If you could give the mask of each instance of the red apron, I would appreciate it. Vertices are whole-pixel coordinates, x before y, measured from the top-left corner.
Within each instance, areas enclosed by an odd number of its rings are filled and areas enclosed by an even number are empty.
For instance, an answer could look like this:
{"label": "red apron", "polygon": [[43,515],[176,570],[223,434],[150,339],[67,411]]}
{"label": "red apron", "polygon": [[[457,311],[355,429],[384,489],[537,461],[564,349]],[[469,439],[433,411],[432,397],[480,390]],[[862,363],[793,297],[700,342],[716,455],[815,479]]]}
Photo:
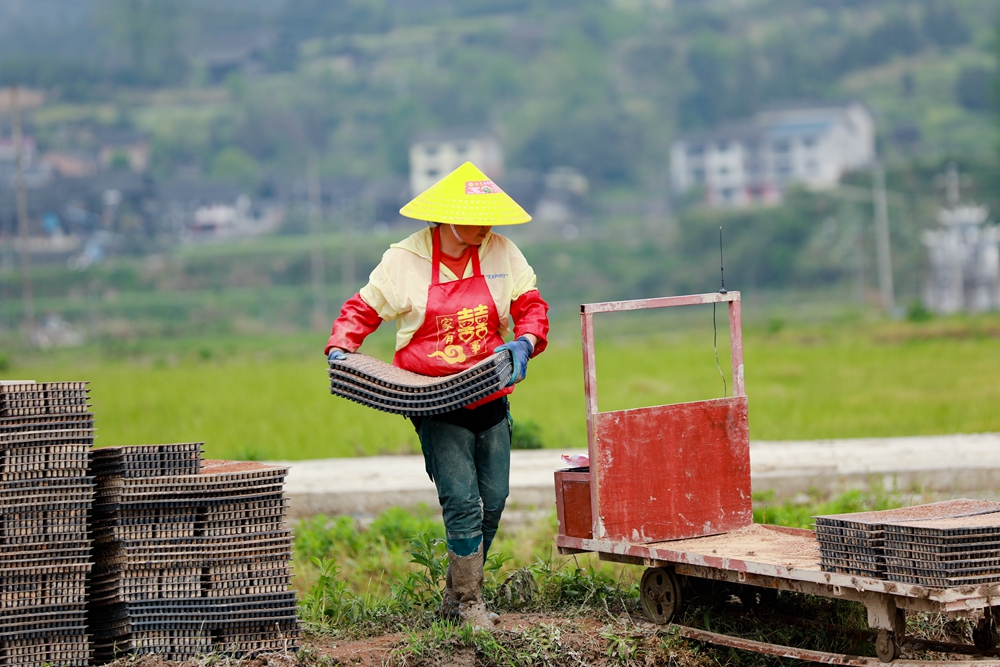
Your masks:
{"label": "red apron", "polygon": [[[499,317],[494,300],[480,267],[479,248],[474,246],[471,253],[472,273],[470,277],[444,283],[440,282],[441,247],[439,226],[433,230],[431,283],[428,288],[426,311],[423,323],[406,346],[395,353],[393,365],[419,374],[437,377],[461,372],[482,361],[504,342],[499,332]],[[479,405],[510,393],[514,387],[508,387],[474,404]]]}

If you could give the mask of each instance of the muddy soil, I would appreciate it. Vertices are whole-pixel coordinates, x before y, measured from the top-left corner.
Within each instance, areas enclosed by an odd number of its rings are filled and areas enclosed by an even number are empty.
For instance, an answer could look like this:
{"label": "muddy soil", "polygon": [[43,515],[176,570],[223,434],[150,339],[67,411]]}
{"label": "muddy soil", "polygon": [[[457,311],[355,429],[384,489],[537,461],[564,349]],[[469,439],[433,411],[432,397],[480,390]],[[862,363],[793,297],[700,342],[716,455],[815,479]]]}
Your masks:
{"label": "muddy soil", "polygon": [[[639,666],[672,665],[679,667],[701,667],[710,664],[706,656],[690,651],[685,646],[666,648],[654,624],[624,618],[620,623],[592,618],[566,618],[548,614],[504,614],[491,634],[498,644],[533,664],[597,667],[626,664]],[[480,650],[455,644],[440,646],[427,653],[416,655],[407,650],[407,636],[398,634],[358,640],[337,641],[328,638],[308,637],[302,644],[309,649],[307,661],[329,665],[350,665],[360,667],[477,667],[497,664]],[[629,656],[614,652],[614,637],[626,637],[638,640]]]}
{"label": "muddy soil", "polygon": [[[496,628],[490,633],[496,644],[523,657],[527,664],[543,664],[555,667],[607,667],[625,664],[640,667],[669,664],[679,667],[704,667],[710,664],[706,656],[687,650],[684,646],[667,648],[652,624],[623,619],[621,623],[593,618],[567,618],[545,614],[503,614]],[[472,667],[497,664],[474,646],[464,646],[456,641],[435,646],[418,654],[409,651],[407,634],[397,633],[361,639],[341,639],[328,636],[307,635],[300,640],[300,651],[295,654],[268,654],[242,660],[215,656],[183,661],[171,661],[155,656],[124,658],[110,663],[110,667]],[[617,636],[627,636],[637,640],[642,649],[626,657],[608,651]]]}

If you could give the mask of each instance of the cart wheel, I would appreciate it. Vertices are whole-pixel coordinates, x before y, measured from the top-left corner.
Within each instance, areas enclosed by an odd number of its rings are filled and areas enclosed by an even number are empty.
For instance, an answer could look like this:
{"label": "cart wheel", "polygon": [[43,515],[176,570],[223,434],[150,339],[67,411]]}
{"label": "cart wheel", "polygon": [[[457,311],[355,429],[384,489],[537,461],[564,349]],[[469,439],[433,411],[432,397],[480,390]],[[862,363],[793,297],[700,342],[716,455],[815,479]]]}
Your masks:
{"label": "cart wheel", "polygon": [[984,617],[979,620],[972,633],[974,645],[978,648],[985,650],[996,648],[1000,641],[1000,633],[997,628],[996,619],[991,608],[984,609]]}
{"label": "cart wheel", "polygon": [[880,661],[884,663],[889,663],[895,660],[900,654],[900,648],[894,632],[882,628],[878,633],[875,643],[876,654]]}
{"label": "cart wheel", "polygon": [[644,573],[641,580],[640,591],[642,606],[647,616],[652,622],[662,625],[669,623],[681,607],[681,594],[677,579],[671,568],[648,568]]}

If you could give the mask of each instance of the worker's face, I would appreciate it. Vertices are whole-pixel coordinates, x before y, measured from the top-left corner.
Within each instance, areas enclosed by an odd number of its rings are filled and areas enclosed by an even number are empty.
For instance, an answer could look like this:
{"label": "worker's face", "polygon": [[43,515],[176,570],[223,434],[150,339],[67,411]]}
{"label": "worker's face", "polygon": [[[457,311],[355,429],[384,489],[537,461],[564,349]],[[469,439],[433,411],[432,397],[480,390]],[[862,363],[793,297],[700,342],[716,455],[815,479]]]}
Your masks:
{"label": "worker's face", "polygon": [[486,237],[491,232],[492,226],[453,225],[454,231],[464,244],[472,246],[480,246]]}

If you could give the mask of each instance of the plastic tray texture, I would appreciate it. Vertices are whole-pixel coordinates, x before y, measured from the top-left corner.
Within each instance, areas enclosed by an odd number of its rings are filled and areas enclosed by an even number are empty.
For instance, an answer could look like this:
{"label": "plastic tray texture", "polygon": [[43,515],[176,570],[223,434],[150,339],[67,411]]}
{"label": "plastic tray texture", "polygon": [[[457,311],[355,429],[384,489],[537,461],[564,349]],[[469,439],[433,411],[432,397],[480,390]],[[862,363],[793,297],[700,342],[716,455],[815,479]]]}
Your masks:
{"label": "plastic tray texture", "polygon": [[822,570],[931,586],[943,587],[1000,582],[1000,503],[980,500],[958,499],[898,509],[815,517]]}
{"label": "plastic tray texture", "polygon": [[39,667],[50,664],[83,667],[91,663],[92,653],[87,627],[87,584],[92,566],[92,546],[88,531],[88,519],[95,493],[94,479],[88,474],[88,453],[94,438],[93,415],[89,412],[87,384],[83,382],[59,382],[45,383],[0,381],[0,667]]}
{"label": "plastic tray texture", "polygon": [[506,386],[512,377],[513,369],[511,354],[506,351],[490,356],[475,366],[456,374],[439,377],[429,377],[403,370],[384,362],[362,354],[349,354],[345,360],[329,363],[330,393],[382,411],[409,416],[428,416],[459,409],[497,392]]}
{"label": "plastic tray texture", "polygon": [[96,561],[90,583],[91,628],[97,661],[109,661],[121,655],[155,653],[170,660],[184,660],[203,653],[218,652],[242,657],[264,651],[296,650],[299,631],[294,593],[290,589],[291,533],[283,527],[286,509],[283,486],[287,468],[252,462],[201,460],[200,443],[95,450],[93,472],[98,482],[91,531]]}

